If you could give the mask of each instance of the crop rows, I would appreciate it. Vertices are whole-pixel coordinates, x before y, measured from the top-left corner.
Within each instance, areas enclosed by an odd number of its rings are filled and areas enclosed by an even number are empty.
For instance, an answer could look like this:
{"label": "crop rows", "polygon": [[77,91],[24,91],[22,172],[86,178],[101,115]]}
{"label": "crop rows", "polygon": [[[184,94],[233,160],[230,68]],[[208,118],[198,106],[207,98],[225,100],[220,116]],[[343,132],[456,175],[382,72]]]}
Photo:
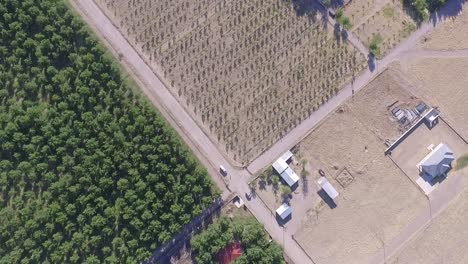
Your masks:
{"label": "crop rows", "polygon": [[163,0],[149,1],[97,0],[105,12],[114,19],[129,40],[152,65],[169,85],[171,90],[204,127],[234,160],[247,163],[287,133],[336,93],[352,74],[361,69],[363,58],[348,43],[337,40],[328,28],[311,16],[298,16],[289,1],[275,0],[232,1],[228,0],[197,1],[181,0],[172,1],[170,5]]}

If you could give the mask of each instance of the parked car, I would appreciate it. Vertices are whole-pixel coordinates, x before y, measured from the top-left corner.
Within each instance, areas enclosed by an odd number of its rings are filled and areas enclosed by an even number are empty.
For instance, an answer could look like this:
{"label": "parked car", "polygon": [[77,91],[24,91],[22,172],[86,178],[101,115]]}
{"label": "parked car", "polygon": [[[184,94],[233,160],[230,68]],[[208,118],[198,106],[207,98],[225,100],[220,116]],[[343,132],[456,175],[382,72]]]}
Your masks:
{"label": "parked car", "polygon": [[223,167],[225,166],[220,165],[219,170],[222,175],[225,176],[228,174],[227,170]]}

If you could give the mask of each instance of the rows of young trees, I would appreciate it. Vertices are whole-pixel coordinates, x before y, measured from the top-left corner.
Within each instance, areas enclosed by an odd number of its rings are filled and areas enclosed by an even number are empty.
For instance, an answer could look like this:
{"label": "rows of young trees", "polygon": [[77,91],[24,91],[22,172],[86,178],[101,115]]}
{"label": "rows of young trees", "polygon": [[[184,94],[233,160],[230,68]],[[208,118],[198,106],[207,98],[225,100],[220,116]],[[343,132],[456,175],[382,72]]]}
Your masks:
{"label": "rows of young trees", "polygon": [[233,263],[242,264],[248,264],[252,263],[263,264],[274,264],[285,263],[282,254],[282,250],[280,246],[273,241],[269,241],[262,226],[252,218],[244,219],[222,217],[201,233],[193,237],[191,241],[192,252],[195,256],[197,263],[202,263],[207,264],[216,263],[216,254],[228,245],[236,241],[240,242],[244,253]]}
{"label": "rows of young trees", "polygon": [[167,82],[171,91],[197,118],[204,127],[234,160],[246,164],[272,145],[330,98],[365,65],[365,58],[346,42],[336,39],[321,16],[312,11],[306,14],[300,14],[291,1],[273,0],[232,1],[154,0],[128,1],[124,0],[95,0],[126,36],[129,41]]}
{"label": "rows of young trees", "polygon": [[144,261],[155,248],[168,239],[193,217],[209,205],[217,194],[206,172],[193,157],[174,132],[148,103],[133,92],[120,71],[83,25],[60,0],[1,0],[0,8],[0,263],[134,263]]}

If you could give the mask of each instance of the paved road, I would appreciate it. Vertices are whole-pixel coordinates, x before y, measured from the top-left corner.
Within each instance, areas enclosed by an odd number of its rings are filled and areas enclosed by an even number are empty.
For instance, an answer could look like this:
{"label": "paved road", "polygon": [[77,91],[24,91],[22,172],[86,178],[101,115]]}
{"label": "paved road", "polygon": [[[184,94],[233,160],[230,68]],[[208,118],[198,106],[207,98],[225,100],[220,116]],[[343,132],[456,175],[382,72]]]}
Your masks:
{"label": "paved road", "polygon": [[[116,57],[120,57],[123,66],[135,80],[149,99],[176,130],[191,148],[195,154],[208,169],[214,181],[223,192],[223,198],[227,197],[232,191],[241,194],[251,191],[247,184],[251,176],[250,172],[256,172],[268,165],[285,151],[301,140],[324,118],[352,95],[352,90],[357,91],[363,87],[388,65],[402,56],[424,35],[431,31],[445,15],[457,14],[461,8],[457,0],[451,0],[447,6],[439,14],[434,16],[430,23],[423,24],[420,28],[382,60],[378,61],[375,69],[366,71],[356,78],[353,84],[347,86],[286,136],[250,164],[247,170],[232,166],[214,144],[167,89],[163,83],[132,47],[113,24],[101,11],[92,0],[72,0],[71,4],[109,48]],[[271,236],[283,246],[287,255],[297,264],[313,262],[292,238],[293,232],[278,225],[273,214],[258,198],[246,201],[246,205],[256,218],[262,223]],[[221,163],[229,172],[228,189],[216,170]],[[360,50],[359,43],[355,44]],[[352,42],[359,41],[355,38]]]}

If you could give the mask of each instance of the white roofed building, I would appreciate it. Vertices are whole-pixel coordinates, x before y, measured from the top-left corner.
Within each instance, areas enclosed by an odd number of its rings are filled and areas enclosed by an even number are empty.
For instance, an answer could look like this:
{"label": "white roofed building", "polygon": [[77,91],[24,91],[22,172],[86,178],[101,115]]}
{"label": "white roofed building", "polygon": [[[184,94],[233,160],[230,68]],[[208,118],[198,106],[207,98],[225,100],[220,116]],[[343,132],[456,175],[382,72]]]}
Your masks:
{"label": "white roofed building", "polygon": [[299,180],[299,178],[297,174],[289,167],[287,169],[283,171],[280,175],[287,184],[291,187],[295,185]]}
{"label": "white roofed building", "polygon": [[282,159],[281,158],[277,160],[272,165],[274,169],[275,169],[278,174],[280,174],[286,170],[288,168],[289,168],[288,164]]}
{"label": "white roofed building", "polygon": [[320,177],[318,181],[317,181],[318,183],[331,199],[335,199],[339,194],[338,192],[325,177]]}
{"label": "white roofed building", "polygon": [[292,209],[288,204],[284,203],[276,210],[277,215],[283,220],[284,220],[291,215],[292,211]]}
{"label": "white roofed building", "polygon": [[453,151],[446,145],[441,142],[437,147],[430,152],[418,165],[419,171],[429,176],[433,179],[439,176],[444,175],[451,169],[451,162],[455,159]]}

